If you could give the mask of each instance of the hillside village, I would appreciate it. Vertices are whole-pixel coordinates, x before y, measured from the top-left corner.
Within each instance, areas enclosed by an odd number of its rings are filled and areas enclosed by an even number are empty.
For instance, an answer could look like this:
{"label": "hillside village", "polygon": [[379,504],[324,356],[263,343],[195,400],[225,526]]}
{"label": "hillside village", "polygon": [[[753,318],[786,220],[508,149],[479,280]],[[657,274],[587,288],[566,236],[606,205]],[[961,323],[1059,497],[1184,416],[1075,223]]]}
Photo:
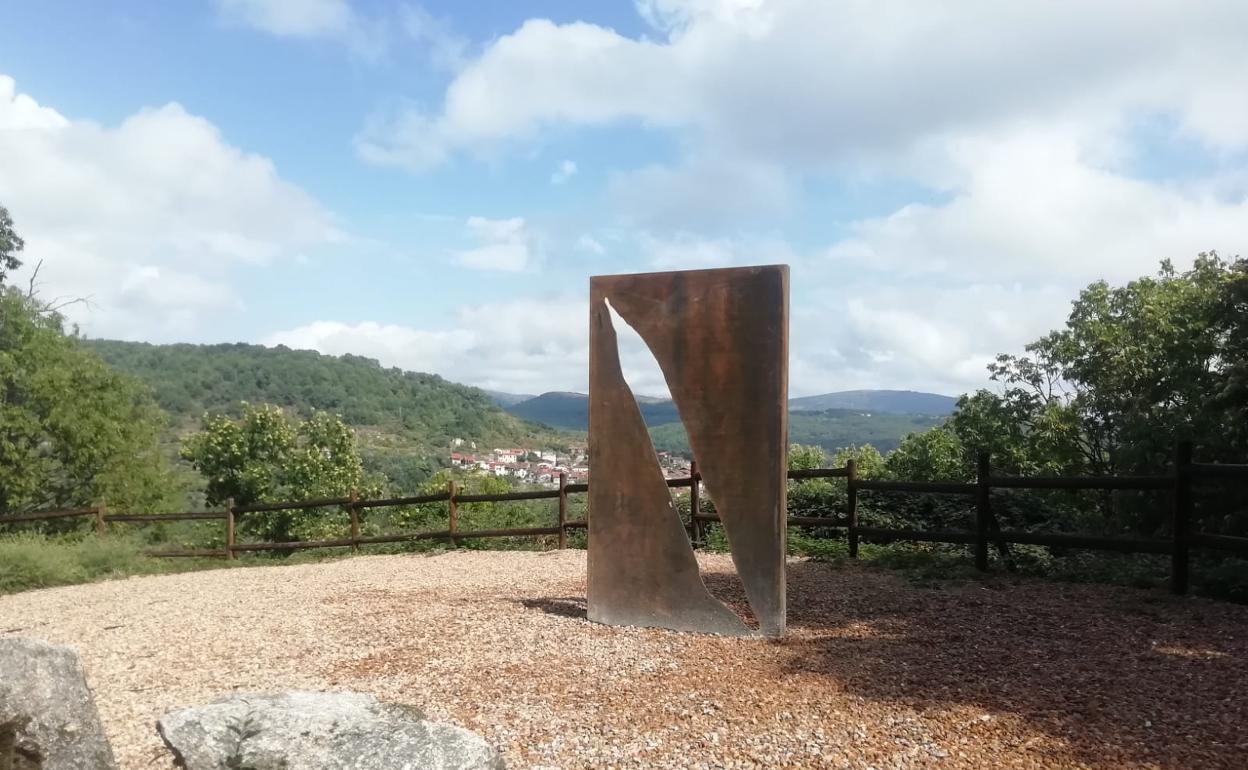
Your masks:
{"label": "hillside village", "polygon": [[[544,448],[495,448],[491,450],[478,450],[476,443],[457,438],[452,442],[453,450],[450,456],[450,467],[465,470],[474,470],[514,480],[520,483],[557,487],[560,474],[566,474],[566,483],[587,483],[589,476],[589,453],[586,445],[573,445],[565,452]],[[665,478],[677,478],[689,476],[690,461],[679,455],[665,451],[658,451],[658,456]]]}

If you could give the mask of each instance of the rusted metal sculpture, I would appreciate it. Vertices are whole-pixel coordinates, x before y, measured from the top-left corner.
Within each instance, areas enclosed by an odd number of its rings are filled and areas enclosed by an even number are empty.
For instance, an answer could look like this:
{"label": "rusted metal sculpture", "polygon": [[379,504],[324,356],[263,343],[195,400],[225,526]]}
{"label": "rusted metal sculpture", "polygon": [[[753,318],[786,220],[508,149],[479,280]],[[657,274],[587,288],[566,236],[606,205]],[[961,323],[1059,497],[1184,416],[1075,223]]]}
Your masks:
{"label": "rusted metal sculpture", "polygon": [[736,566],[762,634],[780,636],[785,630],[785,498],[786,485],[788,266],[757,267],[592,277],[590,287],[590,487],[588,605],[589,619],[606,623],[739,635],[752,633],[741,619],[708,593],[700,577],[690,543],[679,519],[637,404],[622,375],[609,305],[638,333],[654,355],[665,376],[708,491],[721,518]]}

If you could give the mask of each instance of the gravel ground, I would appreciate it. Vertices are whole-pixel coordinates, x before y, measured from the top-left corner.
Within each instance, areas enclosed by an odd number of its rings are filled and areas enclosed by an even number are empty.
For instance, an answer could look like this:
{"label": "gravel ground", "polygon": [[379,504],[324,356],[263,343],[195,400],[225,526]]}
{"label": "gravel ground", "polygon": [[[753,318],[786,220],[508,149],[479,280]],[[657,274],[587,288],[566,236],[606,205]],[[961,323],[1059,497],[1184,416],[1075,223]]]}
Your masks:
{"label": "gravel ground", "polygon": [[[164,711],[206,701],[225,691],[299,688],[356,690],[421,707],[430,716],[477,730],[504,750],[511,768],[713,767],[908,768],[1245,768],[1248,756],[1248,608],[1131,589],[1029,582],[969,583],[919,589],[893,573],[796,561],[789,563],[790,636],[782,641],[730,639],[600,626],[584,620],[584,552],[454,552],[436,556],[378,556],[296,566],[220,570],[115,581],[0,597],[0,633],[22,634],[72,646],[81,653],[110,738],[125,770],[172,766],[152,726]],[[726,556],[702,556],[708,587],[741,610],[744,596]]]}

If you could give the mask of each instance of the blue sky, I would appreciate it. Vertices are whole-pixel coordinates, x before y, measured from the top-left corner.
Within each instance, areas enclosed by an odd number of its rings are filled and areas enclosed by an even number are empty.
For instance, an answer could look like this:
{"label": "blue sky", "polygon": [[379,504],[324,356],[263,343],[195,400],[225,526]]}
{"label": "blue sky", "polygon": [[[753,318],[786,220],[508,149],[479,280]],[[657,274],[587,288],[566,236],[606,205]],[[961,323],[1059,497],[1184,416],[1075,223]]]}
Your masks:
{"label": "blue sky", "polygon": [[[518,392],[585,388],[587,276],[602,273],[782,262],[792,265],[792,394],[867,387],[899,387],[954,393],[986,385],[984,364],[1060,323],[1077,288],[1101,277],[1120,282],[1208,249],[1242,254],[1248,230],[1248,6],[1241,2],[1163,3],[839,3],[816,0],[643,0],[639,2],[410,2],[331,0],[226,0],[92,3],[47,1],[14,5],[0,29],[0,196],[25,236],[45,294],[91,297],[70,316],[88,335],[156,341],[248,341],[360,354],[472,384]],[[624,347],[624,364],[637,391],[662,393],[661,378],[633,339]]]}

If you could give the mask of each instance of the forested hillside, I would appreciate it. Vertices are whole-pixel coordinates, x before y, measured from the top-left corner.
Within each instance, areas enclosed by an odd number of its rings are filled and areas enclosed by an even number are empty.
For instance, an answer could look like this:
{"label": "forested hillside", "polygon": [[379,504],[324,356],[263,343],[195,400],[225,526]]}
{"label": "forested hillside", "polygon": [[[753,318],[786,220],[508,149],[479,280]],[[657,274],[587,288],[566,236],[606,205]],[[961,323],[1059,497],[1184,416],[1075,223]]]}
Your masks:
{"label": "forested hillside", "polygon": [[[852,446],[872,445],[881,452],[887,452],[898,447],[904,437],[911,433],[925,431],[942,423],[945,418],[928,415],[908,415],[882,414],[833,409],[820,412],[789,412],[789,442],[819,446],[831,454],[840,449]],[[684,454],[690,450],[683,425],[677,422],[650,428],[650,434],[657,449]]]}
{"label": "forested hillside", "polygon": [[161,407],[177,418],[197,418],[205,411],[238,414],[240,402],[267,403],[299,410],[321,409],[339,414],[348,424],[393,427],[418,433],[427,441],[440,444],[456,437],[476,437],[486,440],[513,440],[532,435],[533,428],[496,407],[485,391],[449,382],[436,375],[384,368],[375,360],[351,355],[336,357],[309,351],[244,344],[198,345],[185,344],[165,345],[107,340],[85,340],[85,344],[109,364],[148,383]]}
{"label": "forested hillside", "polygon": [[[952,410],[957,400],[934,394],[899,391],[852,391],[792,400],[790,410],[790,441],[822,447],[831,453],[843,447],[871,444],[883,452],[896,448],[905,435],[939,425]],[[506,407],[508,411],[525,419],[567,430],[586,431],[588,427],[588,398],[584,393],[552,392]],[[657,449],[684,454],[689,452],[685,432],[674,404],[671,400],[639,397],[638,405]],[[817,399],[834,400],[839,397],[850,403],[874,404],[879,410],[864,407],[812,409]],[[892,413],[907,406],[914,407],[914,413]],[[799,410],[799,401],[805,408]]]}
{"label": "forested hillside", "polygon": [[187,344],[164,345],[106,340],[86,340],[82,342],[114,368],[138,378],[152,389],[159,405],[170,414],[173,431],[184,432],[195,427],[205,411],[238,416],[242,402],[273,404],[305,415],[316,409],[337,413],[357,431],[368,470],[383,473],[403,489],[415,485],[438,467],[437,458],[446,455],[448,445],[455,437],[490,445],[560,444],[567,437],[524,421],[500,409],[484,391],[446,381],[439,376],[382,367],[374,360],[356,356],[333,357],[313,352],[244,344],[197,345]]}
{"label": "forested hillside", "polygon": [[[505,406],[508,412],[524,419],[562,429],[584,431],[588,429],[589,400],[587,394],[571,392],[548,392],[521,402]],[[643,419],[651,427],[679,421],[679,415],[672,400],[643,397],[636,397]]]}

